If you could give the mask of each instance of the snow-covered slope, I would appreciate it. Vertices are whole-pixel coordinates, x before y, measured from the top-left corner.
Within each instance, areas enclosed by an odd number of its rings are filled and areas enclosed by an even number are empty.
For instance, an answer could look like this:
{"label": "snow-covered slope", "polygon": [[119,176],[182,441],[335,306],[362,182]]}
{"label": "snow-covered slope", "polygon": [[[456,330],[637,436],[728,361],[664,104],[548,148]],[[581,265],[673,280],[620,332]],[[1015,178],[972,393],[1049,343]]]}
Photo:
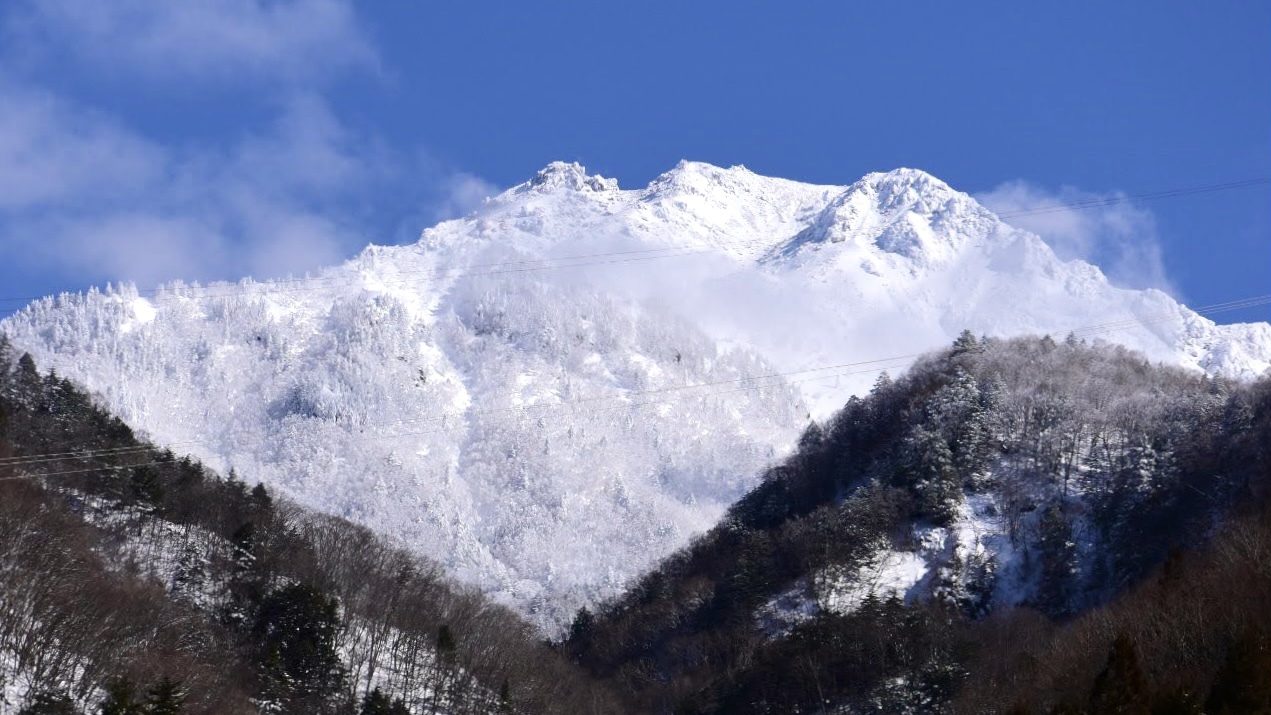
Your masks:
{"label": "snow-covered slope", "polygon": [[[867,176],[850,186],[815,186],[684,161],[643,189],[627,191],[575,164],[554,163],[465,218],[430,227],[414,246],[370,247],[352,261],[307,279],[204,287],[175,284],[144,298],[130,287],[37,301],[0,326],[39,362],[88,385],[129,422],[158,440],[284,490],[303,503],[360,520],[447,564],[459,576],[512,603],[550,630],[585,602],[616,593],[629,578],[712,523],[726,505],[755,483],[759,469],[789,448],[810,414],[822,417],[896,361],[855,363],[910,354],[947,343],[964,328],[992,334],[1086,331],[1142,350],[1157,359],[1236,376],[1256,375],[1271,366],[1271,325],[1217,326],[1158,291],[1118,290],[1093,265],[1059,261],[1039,237],[1010,227],[968,197],[923,172],[905,169]],[[1110,332],[1091,327],[1125,319],[1131,327]]]}
{"label": "snow-covered slope", "polygon": [[[487,202],[474,216],[426,230],[421,244],[440,252],[498,244],[541,257],[557,258],[551,281],[584,280],[647,303],[651,300],[687,317],[715,337],[755,348],[785,372],[915,353],[946,343],[964,329],[995,335],[1069,332],[1121,342],[1161,361],[1247,378],[1271,367],[1271,326],[1263,323],[1221,327],[1185,308],[1162,291],[1117,289],[1095,266],[1079,261],[1060,261],[1039,236],[1009,226],[967,195],[924,172],[908,169],[871,174],[849,186],[819,186],[759,176],[742,167],[724,168],[683,161],[642,190],[622,191],[612,179],[588,175],[578,164],[552,163],[531,181]],[[801,390],[816,415],[825,416],[874,379],[867,366],[818,379],[816,372],[800,373]],[[477,271],[541,273],[542,263],[526,263]]]}

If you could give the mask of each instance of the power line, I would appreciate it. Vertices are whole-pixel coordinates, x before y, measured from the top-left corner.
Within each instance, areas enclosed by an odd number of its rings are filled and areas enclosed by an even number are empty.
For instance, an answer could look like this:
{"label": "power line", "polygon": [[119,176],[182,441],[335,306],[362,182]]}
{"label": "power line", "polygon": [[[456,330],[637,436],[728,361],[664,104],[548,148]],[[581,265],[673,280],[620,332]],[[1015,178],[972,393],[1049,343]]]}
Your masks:
{"label": "power line", "polygon": [[[1271,295],[1248,299],[1243,301],[1234,301],[1229,304],[1214,306],[1205,310],[1204,315],[1209,315],[1271,304]],[[1125,327],[1133,327],[1141,322],[1136,319],[1130,319],[1096,326],[1072,332],[1079,337],[1085,337],[1102,334],[1108,332],[1114,332]],[[1175,317],[1176,313],[1170,312],[1166,318]],[[1153,323],[1162,321],[1152,321]]]}
{"label": "power line", "polygon": [[[630,398],[743,383],[755,383],[727,390],[692,396],[694,399],[767,388],[781,388],[807,381],[901,368],[906,366],[904,362],[866,370],[833,373],[777,382],[778,378],[847,367],[885,362],[894,363],[918,357],[918,353],[913,355],[812,368],[784,373],[774,373],[688,385],[638,391],[629,391],[616,395],[607,395],[560,402],[452,412],[428,417],[362,425],[346,425],[364,432],[369,429],[379,430],[420,423],[445,423],[452,418],[471,419],[513,413],[518,417],[533,416],[540,412],[548,414],[603,402],[622,401],[610,409],[624,409],[672,402],[668,399],[634,402]],[[140,445],[131,447],[44,454],[24,455],[18,457],[0,458],[0,467],[91,458],[98,456],[112,456],[155,449],[154,445]],[[465,425],[434,430],[369,436],[364,439],[382,439],[410,435],[440,433],[467,429]],[[166,444],[163,449],[196,444],[209,444],[212,440],[190,440]]]}
{"label": "power line", "polygon": [[[397,421],[369,426],[373,429],[382,429],[399,425],[438,422],[444,423],[452,418],[464,418],[504,413],[517,413],[523,416],[530,411],[543,411],[548,414],[555,410],[578,405],[617,400],[625,400],[632,396],[678,392],[725,385],[788,378],[809,373],[843,369],[884,362],[911,361],[931,351],[925,351],[906,355],[814,367],[793,371],[730,379],[692,385],[674,386],[652,390],[627,392],[620,395],[600,396],[559,403],[548,403],[473,411],[448,413],[444,415]],[[1100,334],[1138,327],[1146,327],[1174,319],[1178,315],[1170,310],[1157,313],[1134,319],[1116,327],[1100,327]],[[819,379],[901,368],[907,364],[900,364],[867,370],[808,377],[801,379],[752,385],[735,391],[773,387]],[[1216,312],[1232,309],[1223,303],[1215,310],[1203,308],[1196,311]],[[1271,304],[1271,295],[1261,297],[1258,304]],[[621,409],[631,406],[629,402],[615,407]],[[1068,331],[1082,337],[1077,329]]]}
{"label": "power line", "polygon": [[169,463],[162,461],[153,461],[145,463],[121,465],[104,465],[93,468],[47,473],[15,475],[0,477],[0,481],[5,481],[60,476],[105,471],[112,471],[164,464]]}
{"label": "power line", "polygon": [[[625,401],[616,407],[620,410],[640,403],[625,402],[633,397],[687,391],[724,385],[763,381],[878,363],[903,361],[920,357],[924,352],[868,360],[811,367],[793,371],[773,373],[647,390],[631,390],[615,395],[606,395],[561,402],[453,412],[422,418],[350,426],[364,431],[368,429],[384,429],[402,425],[435,422],[445,423],[450,419],[481,417],[495,414],[512,413],[548,412],[581,405],[609,401]],[[1179,317],[1175,311],[1163,311],[1138,318],[1075,328],[1069,331],[1078,336],[1099,334],[1160,323]],[[47,458],[38,461],[63,461],[60,456],[70,459],[114,452],[141,451],[151,447],[134,447],[84,452],[42,454],[0,459],[0,466],[28,463],[36,457]],[[1271,294],[1204,306],[1191,310],[1200,314],[1271,303]],[[760,389],[766,387],[780,387],[789,384],[856,373],[837,373],[784,382],[752,385],[743,389]],[[204,439],[172,443],[168,447],[210,443]],[[891,365],[866,372],[900,368],[905,365]],[[461,426],[441,431],[451,431],[465,428]]]}
{"label": "power line", "polygon": [[[89,468],[46,473],[24,474],[0,477],[0,481],[38,478],[107,471],[115,471],[141,467],[173,464],[176,460],[156,460],[137,464],[105,465]],[[901,367],[905,365],[895,365],[887,367],[875,368],[817,376],[781,383],[753,386],[745,386],[694,396],[696,400],[768,387],[782,387],[808,381],[853,375],[880,372]],[[362,436],[361,441],[389,439],[445,433],[467,428],[467,426],[380,435]],[[595,409],[583,410],[589,416],[593,416],[606,412],[666,404],[672,400],[664,399],[630,403]],[[128,449],[134,454],[160,450],[153,446],[140,446]],[[11,466],[25,466],[21,463],[0,464],[0,468]],[[579,404],[575,402],[557,406],[575,406]],[[114,454],[102,456],[130,456]],[[95,458],[91,456],[83,458]]]}
{"label": "power line", "polygon": [[1136,201],[1146,201],[1209,193],[1239,188],[1271,184],[1271,178],[1258,178],[1239,181],[1190,187],[1140,194],[1095,198],[1078,201],[1054,204],[998,213],[998,217],[1003,219],[1021,216],[1041,214],[1070,210],[1082,210],[1116,205]]}

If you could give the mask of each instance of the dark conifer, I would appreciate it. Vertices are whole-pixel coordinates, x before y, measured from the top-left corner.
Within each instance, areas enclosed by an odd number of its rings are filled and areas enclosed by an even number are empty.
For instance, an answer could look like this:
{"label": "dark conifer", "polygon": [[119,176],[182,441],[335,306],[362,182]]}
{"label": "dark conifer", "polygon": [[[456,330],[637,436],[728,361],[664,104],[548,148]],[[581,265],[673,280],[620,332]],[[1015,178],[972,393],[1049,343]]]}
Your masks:
{"label": "dark conifer", "polygon": [[148,690],[145,711],[146,715],[177,715],[181,712],[187,695],[179,682],[166,675]]}
{"label": "dark conifer", "polygon": [[1132,641],[1124,634],[1114,640],[1106,666],[1096,679],[1090,698],[1090,710],[1095,713],[1110,715],[1150,715],[1150,696],[1146,678],[1139,663],[1137,651]]}
{"label": "dark conifer", "polygon": [[448,624],[443,624],[439,627],[436,642],[436,650],[445,657],[451,656],[455,651],[457,644],[452,630]]}
{"label": "dark conifer", "polygon": [[980,342],[972,332],[968,329],[964,329],[954,341],[953,346],[952,355],[956,355],[968,352],[973,352],[979,350],[980,346]]}
{"label": "dark conifer", "polygon": [[344,685],[345,673],[336,650],[336,633],[339,626],[339,605],[335,598],[329,597],[314,585],[299,583],[281,588],[269,594],[261,605],[255,629],[260,639],[260,660],[275,693],[284,698],[301,697],[308,701],[323,702],[337,693]]}
{"label": "dark conifer", "polygon": [[99,715],[143,715],[144,711],[141,703],[136,700],[136,684],[127,677],[119,677],[111,680],[107,687],[107,695],[99,707]]}
{"label": "dark conifer", "polygon": [[411,715],[403,700],[399,698],[393,699],[383,693],[377,686],[363,698],[359,715]]}
{"label": "dark conifer", "polygon": [[1260,715],[1271,713],[1271,643],[1264,632],[1255,628],[1248,628],[1230,647],[1223,665],[1216,676],[1206,703],[1207,712],[1217,715],[1253,714]]}
{"label": "dark conifer", "polygon": [[510,684],[508,679],[504,678],[500,687],[499,700],[499,710],[503,713],[509,713],[513,712],[512,699]]}
{"label": "dark conifer", "polygon": [[78,715],[78,712],[72,700],[63,693],[55,691],[42,691],[33,696],[28,704],[18,711],[18,715]]}
{"label": "dark conifer", "polygon": [[268,512],[272,509],[273,503],[272,498],[267,489],[263,483],[258,483],[251,491],[251,496],[254,507],[261,512]]}
{"label": "dark conifer", "polygon": [[1154,699],[1151,710],[1152,715],[1203,715],[1205,711],[1199,698],[1187,690],[1180,689],[1165,694],[1159,695]]}

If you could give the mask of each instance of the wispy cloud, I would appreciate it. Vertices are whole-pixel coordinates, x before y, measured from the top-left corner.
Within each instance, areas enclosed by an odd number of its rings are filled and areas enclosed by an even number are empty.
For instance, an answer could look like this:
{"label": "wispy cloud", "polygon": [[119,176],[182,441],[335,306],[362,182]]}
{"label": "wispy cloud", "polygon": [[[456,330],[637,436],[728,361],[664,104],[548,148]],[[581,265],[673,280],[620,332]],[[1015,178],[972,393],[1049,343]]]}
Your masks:
{"label": "wispy cloud", "polygon": [[[424,149],[395,147],[375,133],[348,125],[333,108],[325,81],[344,72],[375,72],[378,54],[348,0],[121,0],[104,4],[90,0],[16,0],[0,10],[0,246],[10,260],[0,277],[58,276],[60,286],[130,280],[146,285],[177,279],[200,280],[277,277],[336,263],[373,241],[411,240],[428,223],[468,212],[496,189],[476,176],[447,168]],[[184,88],[225,80],[247,106],[242,118],[257,117],[263,108],[267,121],[213,129],[210,134],[167,132],[162,139],[129,122],[128,102],[98,97],[88,102],[75,91],[76,83],[55,82],[69,60],[82,74],[106,73],[141,82],[168,82]]]}
{"label": "wispy cloud", "polygon": [[463,172],[457,172],[449,175],[440,182],[439,196],[434,201],[432,216],[433,221],[441,221],[465,216],[480,206],[486,198],[493,196],[500,191],[496,186],[476,176]]}
{"label": "wispy cloud", "polygon": [[342,70],[377,66],[377,53],[348,0],[114,0],[17,0],[5,17],[4,32],[11,48],[40,61],[51,55],[76,60],[95,72],[120,73],[150,79],[195,79],[243,82],[311,83]]}
{"label": "wispy cloud", "polygon": [[349,207],[396,177],[373,140],[344,128],[319,98],[305,97],[292,101],[268,129],[216,148],[171,147],[149,140],[90,108],[10,83],[0,84],[0,238],[8,255],[32,261],[32,269],[75,273],[93,281],[128,279],[146,283],[175,278],[198,279],[227,278],[250,273],[269,276],[300,272],[339,260],[369,242],[365,233],[355,228]]}
{"label": "wispy cloud", "polygon": [[[1130,288],[1154,288],[1176,293],[1166,273],[1154,214],[1128,202],[1082,209],[1064,207],[1071,204],[1111,198],[1123,198],[1122,194],[1099,194],[1068,187],[1052,191],[1021,181],[1010,181],[974,197],[995,213],[1023,212],[1007,218],[1007,223],[1037,234],[1064,260],[1080,259],[1097,266],[1117,285]],[[1043,207],[1057,207],[1053,210],[1038,212],[1032,210]]]}
{"label": "wispy cloud", "polygon": [[17,211],[53,205],[67,206],[90,195],[103,199],[134,194],[141,188],[153,185],[163,172],[165,160],[164,152],[151,143],[131,133],[105,116],[88,108],[71,108],[66,102],[51,94],[7,80],[0,74],[0,211]]}

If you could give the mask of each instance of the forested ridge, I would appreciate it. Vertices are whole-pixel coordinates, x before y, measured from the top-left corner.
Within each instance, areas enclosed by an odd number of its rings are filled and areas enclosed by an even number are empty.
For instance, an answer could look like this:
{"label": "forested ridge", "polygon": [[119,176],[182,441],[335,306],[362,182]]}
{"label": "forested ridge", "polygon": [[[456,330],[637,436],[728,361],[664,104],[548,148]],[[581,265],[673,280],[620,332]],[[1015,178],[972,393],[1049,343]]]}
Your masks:
{"label": "forested ridge", "polygon": [[1226,713],[1271,711],[1271,380],[1242,384],[1150,364],[1138,354],[1113,346],[1043,339],[985,340],[965,333],[950,349],[926,358],[896,382],[883,375],[867,398],[851,400],[828,424],[809,426],[795,455],[766,474],[762,484],[733,507],[721,524],[595,613],[579,612],[563,650],[597,675],[619,684],[644,711],[664,713],[981,713]]}
{"label": "forested ridge", "polygon": [[147,445],[67,380],[40,371],[28,354],[18,358],[0,335],[0,712],[26,715],[88,713],[111,715],[274,713],[568,713],[625,711],[615,699],[551,650],[537,631],[513,613],[446,579],[437,565],[384,542],[362,526],[305,510],[234,474],[220,476],[192,460]]}

